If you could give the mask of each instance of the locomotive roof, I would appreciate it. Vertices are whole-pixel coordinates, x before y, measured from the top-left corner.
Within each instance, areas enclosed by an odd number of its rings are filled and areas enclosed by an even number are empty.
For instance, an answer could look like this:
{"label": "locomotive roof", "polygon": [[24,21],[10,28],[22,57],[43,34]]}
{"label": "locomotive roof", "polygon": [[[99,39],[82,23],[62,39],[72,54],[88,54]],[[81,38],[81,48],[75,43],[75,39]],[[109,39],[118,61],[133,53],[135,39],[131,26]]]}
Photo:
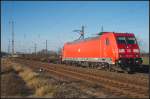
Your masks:
{"label": "locomotive roof", "polygon": [[95,37],[87,37],[89,38],[75,40],[71,42],[67,42],[66,44],[71,44],[80,42],[89,40],[96,39],[103,35],[104,34],[109,33],[113,33],[117,36],[126,36],[124,35],[132,36],[135,34],[131,33],[123,33],[109,32],[104,32],[99,35]]}
{"label": "locomotive roof", "polygon": [[87,37],[89,38],[75,40],[71,42],[67,42],[67,44],[78,43],[78,42],[90,40],[95,39],[100,37],[100,35],[99,35],[95,37]]}

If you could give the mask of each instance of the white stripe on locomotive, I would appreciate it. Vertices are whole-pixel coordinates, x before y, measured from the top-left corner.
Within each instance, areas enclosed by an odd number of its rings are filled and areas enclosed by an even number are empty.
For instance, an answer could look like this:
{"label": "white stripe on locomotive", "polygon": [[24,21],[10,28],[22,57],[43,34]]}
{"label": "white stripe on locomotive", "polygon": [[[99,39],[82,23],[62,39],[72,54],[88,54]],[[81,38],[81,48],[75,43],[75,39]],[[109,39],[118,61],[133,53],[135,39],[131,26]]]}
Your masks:
{"label": "white stripe on locomotive", "polygon": [[110,64],[114,64],[114,61],[113,63],[111,58],[73,58],[69,57],[71,58],[62,58],[62,61],[82,61],[95,62],[106,62]]}

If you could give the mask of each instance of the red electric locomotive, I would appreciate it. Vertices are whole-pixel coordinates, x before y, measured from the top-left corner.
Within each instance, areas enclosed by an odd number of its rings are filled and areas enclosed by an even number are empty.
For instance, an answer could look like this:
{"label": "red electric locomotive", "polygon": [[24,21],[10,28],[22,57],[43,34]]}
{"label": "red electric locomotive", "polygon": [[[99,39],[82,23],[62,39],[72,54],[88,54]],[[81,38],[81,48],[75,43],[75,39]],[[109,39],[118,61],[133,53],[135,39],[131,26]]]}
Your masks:
{"label": "red electric locomotive", "polygon": [[140,56],[140,50],[137,42],[135,37],[133,33],[121,33],[107,32],[103,32],[102,34],[98,36],[80,40],[75,41],[66,43],[63,48],[62,53],[62,62],[64,63],[68,63],[80,65],[83,64],[87,66],[94,67],[104,68],[110,70],[115,69],[116,67],[120,69],[125,70],[129,72],[135,69],[134,68],[134,67],[139,65],[142,64],[142,59]]}

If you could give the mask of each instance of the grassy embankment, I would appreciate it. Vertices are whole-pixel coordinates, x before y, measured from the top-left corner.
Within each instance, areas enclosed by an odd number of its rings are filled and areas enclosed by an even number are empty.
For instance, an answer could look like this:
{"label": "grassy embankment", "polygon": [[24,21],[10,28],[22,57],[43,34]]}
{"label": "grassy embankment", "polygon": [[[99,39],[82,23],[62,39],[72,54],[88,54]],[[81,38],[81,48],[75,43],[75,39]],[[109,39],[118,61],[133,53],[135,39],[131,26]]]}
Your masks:
{"label": "grassy embankment", "polygon": [[54,86],[50,85],[48,80],[41,77],[40,76],[39,74],[34,72],[29,68],[20,66],[19,64],[13,63],[13,68],[16,69],[14,70],[18,72],[20,77],[25,81],[28,87],[34,90],[34,92],[33,96],[45,96],[52,97],[56,89],[56,86]]}
{"label": "grassy embankment", "polygon": [[18,72],[16,72],[10,64],[5,61],[1,61],[1,74],[0,72],[1,76],[1,96],[2,98],[15,97],[24,97],[29,95],[33,92],[30,91],[33,91],[29,89],[26,85],[24,81],[18,74]]}
{"label": "grassy embankment", "polygon": [[[49,81],[48,80],[41,77],[40,76],[38,73],[33,72],[30,68],[24,67],[19,64],[10,62],[9,60],[5,60],[5,65],[7,62],[7,65],[3,66],[3,70],[1,71],[2,79],[2,83],[1,85],[3,90],[1,92],[3,97],[12,96],[18,96],[16,97],[23,96],[33,97],[40,96],[45,96],[52,97],[55,92],[57,88],[58,87],[50,85]],[[32,91],[32,93],[31,94],[27,93],[29,94],[26,93],[30,91]],[[24,91],[26,90],[24,89],[32,89],[30,90]]]}
{"label": "grassy embankment", "polygon": [[143,63],[144,65],[148,65],[149,63],[149,56],[143,56],[142,59],[143,59]]}

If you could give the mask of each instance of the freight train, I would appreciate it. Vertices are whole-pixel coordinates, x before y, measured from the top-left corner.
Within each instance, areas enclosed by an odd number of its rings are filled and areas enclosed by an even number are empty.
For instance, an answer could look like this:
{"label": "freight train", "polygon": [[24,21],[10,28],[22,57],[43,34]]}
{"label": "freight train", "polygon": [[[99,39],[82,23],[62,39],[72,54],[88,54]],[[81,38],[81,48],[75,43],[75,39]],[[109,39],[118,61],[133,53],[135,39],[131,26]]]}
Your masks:
{"label": "freight train", "polygon": [[90,67],[103,69],[112,71],[121,70],[128,72],[131,72],[135,70],[136,66],[138,66],[142,64],[142,59],[140,56],[140,50],[136,39],[134,34],[132,33],[125,33],[107,32],[102,32],[101,35],[99,35],[95,37],[88,38],[65,43],[62,50],[61,61],[62,63],[67,64],[74,64],[78,66],[86,66]]}

